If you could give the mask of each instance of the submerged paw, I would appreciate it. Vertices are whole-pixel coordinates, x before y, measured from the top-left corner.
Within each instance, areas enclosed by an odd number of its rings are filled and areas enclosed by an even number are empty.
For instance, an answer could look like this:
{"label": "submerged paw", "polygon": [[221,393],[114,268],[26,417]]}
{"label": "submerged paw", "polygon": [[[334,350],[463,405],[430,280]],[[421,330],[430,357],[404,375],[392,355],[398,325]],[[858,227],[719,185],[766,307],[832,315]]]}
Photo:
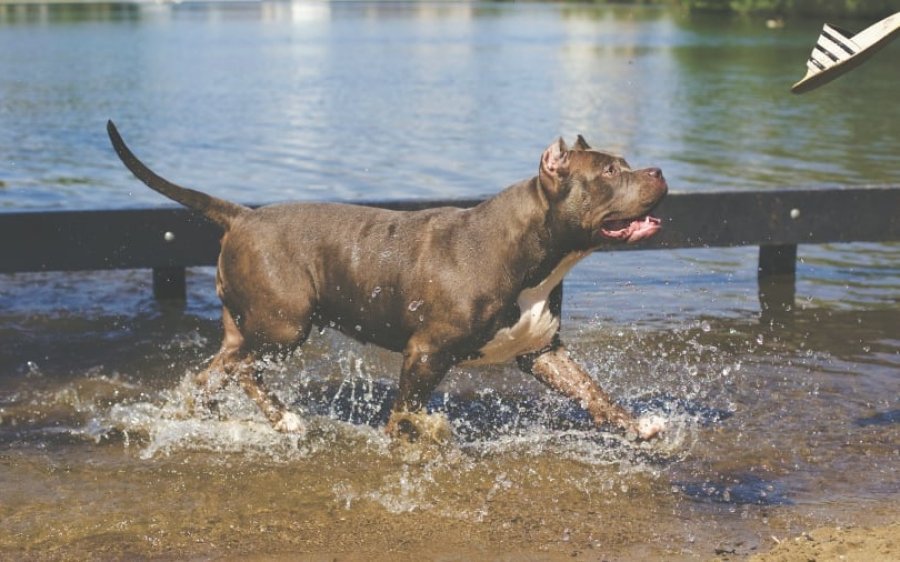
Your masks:
{"label": "submerged paw", "polygon": [[648,416],[643,416],[637,420],[637,436],[643,440],[649,440],[658,437],[666,428],[666,420],[662,417],[658,415],[646,415]]}
{"label": "submerged paw", "polygon": [[284,433],[301,433],[305,430],[305,426],[302,420],[297,414],[290,412],[284,412],[282,415],[280,420],[274,424],[274,430]]}

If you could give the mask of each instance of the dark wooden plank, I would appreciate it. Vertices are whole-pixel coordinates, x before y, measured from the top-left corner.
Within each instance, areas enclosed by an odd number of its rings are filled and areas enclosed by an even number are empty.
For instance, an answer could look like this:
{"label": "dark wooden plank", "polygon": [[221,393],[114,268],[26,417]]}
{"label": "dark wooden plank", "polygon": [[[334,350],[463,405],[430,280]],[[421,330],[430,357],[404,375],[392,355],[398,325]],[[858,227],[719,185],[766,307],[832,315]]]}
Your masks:
{"label": "dark wooden plank", "polygon": [[[23,213],[0,214],[0,269],[0,273],[27,271],[57,271],[144,268],[206,265],[214,265],[221,233],[220,229],[202,217],[182,209],[165,209]],[[166,239],[166,232],[171,233],[170,240]]]}
{"label": "dark wooden plank", "polygon": [[[610,244],[602,249],[623,250],[793,244],[863,241],[900,241],[900,186],[872,188],[671,193],[655,213],[666,221],[663,230],[651,240],[633,246]],[[90,211],[0,213],[0,272],[183,267],[215,264],[221,231],[197,214],[180,208]],[[477,204],[479,199],[462,200],[369,202],[363,204],[401,210],[412,210],[448,205],[465,207]],[[164,238],[167,231],[172,233],[171,241]]]}
{"label": "dark wooden plank", "polygon": [[[879,242],[900,240],[900,186],[874,186],[876,187],[700,192],[671,192],[654,213],[664,220],[664,227],[658,235],[647,241],[636,245],[608,244],[601,249],[626,251],[644,249],[689,248],[851,242]],[[414,210],[439,206],[471,207],[482,200],[469,200],[372,202],[363,204],[401,210]]]}
{"label": "dark wooden plank", "polygon": [[470,208],[481,203],[487,199],[483,197],[481,198],[449,199],[419,200],[368,201],[356,203],[361,205],[401,211],[415,211],[443,207]]}
{"label": "dark wooden plank", "polygon": [[684,193],[673,193],[663,201],[656,213],[665,220],[663,231],[640,247],[647,249],[826,243],[864,241],[871,242],[900,240],[900,222],[897,211],[900,207],[900,186],[870,188],[751,191]]}

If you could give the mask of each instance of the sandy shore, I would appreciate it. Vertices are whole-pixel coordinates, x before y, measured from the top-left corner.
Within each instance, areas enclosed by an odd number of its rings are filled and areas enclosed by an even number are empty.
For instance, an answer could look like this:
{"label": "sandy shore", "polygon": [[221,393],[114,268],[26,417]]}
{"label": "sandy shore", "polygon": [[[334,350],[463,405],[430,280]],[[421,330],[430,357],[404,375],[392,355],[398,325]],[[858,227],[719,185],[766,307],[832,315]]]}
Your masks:
{"label": "sandy shore", "polygon": [[900,559],[900,521],[884,526],[841,528],[843,527],[823,527],[795,537],[781,540],[768,552],[756,555],[749,559],[753,562],[781,562],[836,561],[840,560],[874,562],[892,562]]}

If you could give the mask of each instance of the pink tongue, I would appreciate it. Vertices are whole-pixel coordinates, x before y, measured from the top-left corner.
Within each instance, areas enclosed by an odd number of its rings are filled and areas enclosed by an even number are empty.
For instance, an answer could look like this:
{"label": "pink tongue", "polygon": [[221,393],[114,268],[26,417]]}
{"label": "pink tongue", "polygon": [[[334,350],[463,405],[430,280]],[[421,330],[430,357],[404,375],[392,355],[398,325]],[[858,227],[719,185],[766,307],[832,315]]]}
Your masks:
{"label": "pink tongue", "polygon": [[624,228],[612,230],[608,229],[601,229],[601,233],[608,238],[620,240],[630,243],[634,243],[654,235],[661,227],[661,221],[654,217],[648,215],[643,217],[629,222]]}
{"label": "pink tongue", "polygon": [[652,236],[661,229],[660,220],[648,215],[641,220],[632,221],[628,228],[631,232],[627,240],[628,243],[632,243]]}

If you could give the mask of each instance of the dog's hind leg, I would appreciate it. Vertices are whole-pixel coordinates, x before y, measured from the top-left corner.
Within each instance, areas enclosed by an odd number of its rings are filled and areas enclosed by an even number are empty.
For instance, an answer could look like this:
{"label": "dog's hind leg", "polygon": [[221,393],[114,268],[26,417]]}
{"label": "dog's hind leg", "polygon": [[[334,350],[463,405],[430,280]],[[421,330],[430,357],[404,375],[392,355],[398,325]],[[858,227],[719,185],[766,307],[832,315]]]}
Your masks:
{"label": "dog's hind leg", "polygon": [[224,387],[233,379],[235,367],[239,364],[244,340],[233,319],[228,309],[223,307],[222,319],[224,326],[223,342],[219,350],[205,369],[195,375],[193,381],[197,388],[199,394],[189,398],[188,410],[193,412],[197,407],[208,408],[213,404],[213,395]]}
{"label": "dog's hind leg", "polygon": [[249,354],[240,364],[237,369],[238,381],[245,392],[258,406],[275,430],[286,433],[294,433],[303,431],[303,423],[298,415],[288,410],[280,399],[266,388],[259,369],[253,356]]}
{"label": "dog's hind leg", "polygon": [[303,423],[298,415],[287,410],[281,400],[267,389],[262,377],[261,367],[256,361],[268,352],[276,356],[284,356],[304,343],[312,327],[312,313],[314,309],[312,298],[301,300],[295,295],[269,294],[267,304],[268,308],[276,312],[268,314],[247,315],[242,318],[239,335],[242,341],[240,351],[241,360],[235,369],[237,379],[244,391],[258,406],[268,420],[277,431],[290,433],[303,431]]}
{"label": "dog's hind leg", "polygon": [[[302,430],[302,423],[297,415],[287,411],[283,403],[266,389],[257,362],[258,356],[251,351],[248,343],[227,307],[223,307],[222,317],[224,329],[224,334],[222,346],[208,367],[196,376],[195,383],[203,389],[204,401],[208,401],[211,395],[235,378],[245,392],[258,406],[275,429],[284,432],[296,432]],[[304,341],[312,321],[287,327],[285,322],[282,330],[268,330],[281,339],[283,344],[274,348],[292,349]]]}
{"label": "dog's hind leg", "polygon": [[223,307],[222,318],[224,329],[223,341],[220,349],[206,368],[195,376],[194,381],[197,386],[204,390],[207,395],[211,394],[224,387],[232,375],[234,364],[238,360],[240,351],[244,343],[244,339],[237,327],[231,314],[227,308]]}

